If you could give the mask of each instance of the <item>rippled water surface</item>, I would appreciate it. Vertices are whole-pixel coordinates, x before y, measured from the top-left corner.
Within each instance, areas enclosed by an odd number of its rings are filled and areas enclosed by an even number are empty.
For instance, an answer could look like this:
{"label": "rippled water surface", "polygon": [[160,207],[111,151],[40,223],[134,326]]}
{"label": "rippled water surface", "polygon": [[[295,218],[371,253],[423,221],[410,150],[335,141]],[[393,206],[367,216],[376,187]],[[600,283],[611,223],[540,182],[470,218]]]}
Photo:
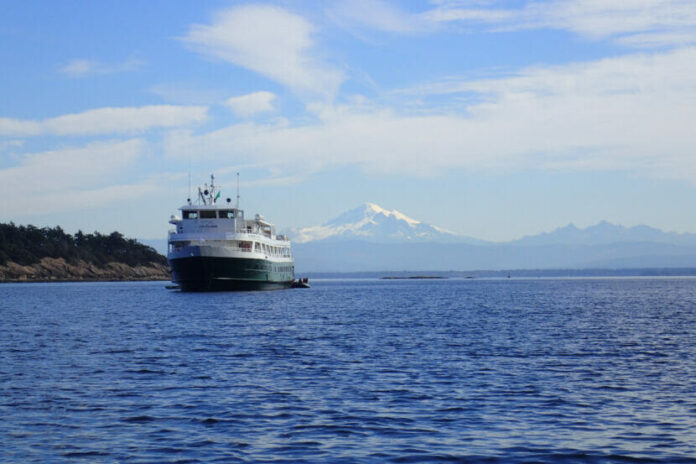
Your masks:
{"label": "rippled water surface", "polygon": [[189,294],[167,290],[159,283],[5,284],[0,286],[0,461],[7,462],[580,462],[696,462],[696,279],[509,280],[382,281],[378,280],[313,281],[313,288],[272,292]]}

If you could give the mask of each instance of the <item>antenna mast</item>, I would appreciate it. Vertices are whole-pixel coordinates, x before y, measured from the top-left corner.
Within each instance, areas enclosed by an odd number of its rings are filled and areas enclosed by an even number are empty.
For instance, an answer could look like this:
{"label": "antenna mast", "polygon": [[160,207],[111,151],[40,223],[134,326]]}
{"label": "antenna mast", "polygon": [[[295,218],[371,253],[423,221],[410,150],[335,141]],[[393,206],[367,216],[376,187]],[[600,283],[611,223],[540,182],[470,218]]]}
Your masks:
{"label": "antenna mast", "polygon": [[236,173],[237,177],[237,187],[236,206],[237,211],[239,208],[239,201],[240,197],[239,192],[239,172]]}
{"label": "antenna mast", "polygon": [[211,174],[210,194],[210,203],[211,205],[215,204],[217,197],[215,194],[214,174]]}
{"label": "antenna mast", "polygon": [[191,155],[189,152],[188,157],[188,193],[187,202],[190,206],[191,202]]}

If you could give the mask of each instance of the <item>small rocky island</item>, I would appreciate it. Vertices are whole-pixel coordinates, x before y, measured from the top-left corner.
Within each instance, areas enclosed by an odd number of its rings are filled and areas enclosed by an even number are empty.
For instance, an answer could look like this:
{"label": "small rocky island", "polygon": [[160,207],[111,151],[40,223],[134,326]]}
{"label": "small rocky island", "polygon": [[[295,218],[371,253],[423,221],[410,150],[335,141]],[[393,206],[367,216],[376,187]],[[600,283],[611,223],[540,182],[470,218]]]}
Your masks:
{"label": "small rocky island", "polygon": [[85,234],[80,231],[73,235],[65,233],[60,227],[50,228],[0,223],[0,282],[61,281],[109,281],[132,280],[170,280],[169,266],[166,258],[150,247],[142,244],[133,239],[126,239],[119,231],[106,235],[95,232],[91,234]]}

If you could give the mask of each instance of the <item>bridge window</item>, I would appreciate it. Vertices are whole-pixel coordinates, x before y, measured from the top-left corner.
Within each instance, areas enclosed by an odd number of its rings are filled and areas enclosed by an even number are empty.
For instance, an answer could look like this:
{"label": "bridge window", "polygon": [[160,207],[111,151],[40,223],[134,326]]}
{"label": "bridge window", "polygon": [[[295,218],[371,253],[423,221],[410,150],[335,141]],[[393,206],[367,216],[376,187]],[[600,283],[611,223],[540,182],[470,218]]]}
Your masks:
{"label": "bridge window", "polygon": [[190,211],[184,210],[183,213],[183,218],[186,219],[198,219],[198,211]]}
{"label": "bridge window", "polygon": [[219,213],[219,218],[224,219],[232,219],[235,217],[234,212],[233,210],[220,210]]}
{"label": "bridge window", "polygon": [[215,219],[216,217],[216,211],[212,210],[202,210],[204,211],[200,211],[200,217],[203,219]]}

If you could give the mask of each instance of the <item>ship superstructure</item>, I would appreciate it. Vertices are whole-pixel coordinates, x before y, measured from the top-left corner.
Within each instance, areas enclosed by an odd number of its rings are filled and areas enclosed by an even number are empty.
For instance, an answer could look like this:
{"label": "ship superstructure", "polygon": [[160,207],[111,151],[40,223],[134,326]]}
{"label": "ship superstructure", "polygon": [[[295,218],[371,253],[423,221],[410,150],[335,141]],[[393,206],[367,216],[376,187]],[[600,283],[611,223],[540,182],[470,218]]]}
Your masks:
{"label": "ship superstructure", "polygon": [[180,207],[181,217],[173,215],[169,222],[176,227],[168,233],[168,258],[172,273],[172,279],[184,291],[253,290],[289,288],[294,280],[294,265],[290,241],[286,236],[277,234],[275,226],[258,214],[252,219],[245,219],[244,211],[239,208],[239,194],[235,206],[230,198],[220,201],[221,194],[216,188],[212,174],[210,184],[198,188],[198,195],[195,203],[189,198],[186,205]]}

